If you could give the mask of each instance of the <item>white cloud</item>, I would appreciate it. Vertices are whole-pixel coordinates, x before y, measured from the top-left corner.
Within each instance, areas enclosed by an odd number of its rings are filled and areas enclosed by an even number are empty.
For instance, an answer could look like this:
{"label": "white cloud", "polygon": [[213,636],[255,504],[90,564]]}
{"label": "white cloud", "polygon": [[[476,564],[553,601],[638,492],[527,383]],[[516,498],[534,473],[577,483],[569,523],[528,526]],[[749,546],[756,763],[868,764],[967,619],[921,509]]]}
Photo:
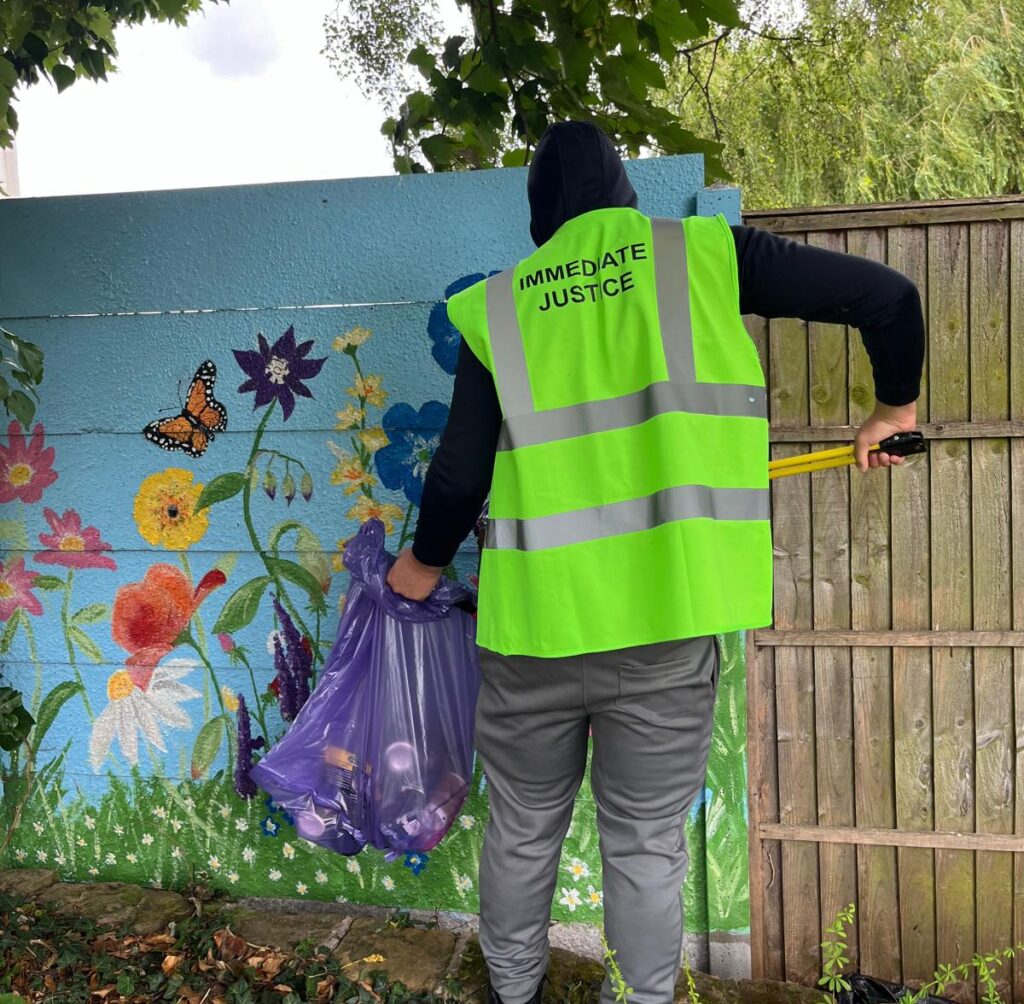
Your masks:
{"label": "white cloud", "polygon": [[170,25],[147,24],[119,32],[120,71],[106,82],[78,82],[60,96],[46,81],[22,92],[18,105],[21,122],[17,143],[22,196],[95,193],[393,174],[389,150],[379,130],[386,112],[364,98],[353,83],[340,81],[323,56],[323,19],[337,0],[235,0],[227,7],[212,6],[182,30]]}

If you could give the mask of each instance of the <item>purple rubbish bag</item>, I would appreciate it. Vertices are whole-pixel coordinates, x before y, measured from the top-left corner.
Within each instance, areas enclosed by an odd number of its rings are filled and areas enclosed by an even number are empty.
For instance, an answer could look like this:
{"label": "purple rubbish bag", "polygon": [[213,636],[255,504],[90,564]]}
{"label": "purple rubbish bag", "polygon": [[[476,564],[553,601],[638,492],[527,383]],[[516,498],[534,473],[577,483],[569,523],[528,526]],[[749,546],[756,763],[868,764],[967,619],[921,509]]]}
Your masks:
{"label": "purple rubbish bag", "polygon": [[357,854],[367,843],[387,852],[387,857],[433,849],[450,828],[467,795],[473,767],[473,721],[480,679],[475,646],[475,621],[464,608],[474,602],[472,591],[460,584],[443,578],[428,599],[417,603],[395,594],[385,582],[394,558],[386,552],[383,523],[372,518],[345,547],[344,564],[352,576],[337,636],[315,689],[281,740],[251,770],[252,779],[293,817],[299,836],[345,855]]}

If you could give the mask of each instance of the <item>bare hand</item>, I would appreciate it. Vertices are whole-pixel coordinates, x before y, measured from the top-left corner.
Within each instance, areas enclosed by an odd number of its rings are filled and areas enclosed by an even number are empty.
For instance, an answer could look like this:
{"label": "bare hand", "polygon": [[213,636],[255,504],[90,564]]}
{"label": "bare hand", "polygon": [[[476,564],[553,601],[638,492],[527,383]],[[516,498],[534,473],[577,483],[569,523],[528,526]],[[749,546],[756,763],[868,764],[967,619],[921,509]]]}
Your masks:
{"label": "bare hand", "polygon": [[887,467],[904,463],[905,457],[888,454],[879,450],[870,451],[870,447],[898,432],[914,431],[916,424],[916,401],[897,407],[876,402],[875,410],[859,429],[854,442],[854,454],[858,468],[863,474],[870,468]]}
{"label": "bare hand", "polygon": [[426,565],[418,561],[413,554],[411,548],[407,548],[399,554],[387,577],[387,583],[394,592],[411,600],[420,601],[425,599],[432,593],[441,575],[442,568]]}

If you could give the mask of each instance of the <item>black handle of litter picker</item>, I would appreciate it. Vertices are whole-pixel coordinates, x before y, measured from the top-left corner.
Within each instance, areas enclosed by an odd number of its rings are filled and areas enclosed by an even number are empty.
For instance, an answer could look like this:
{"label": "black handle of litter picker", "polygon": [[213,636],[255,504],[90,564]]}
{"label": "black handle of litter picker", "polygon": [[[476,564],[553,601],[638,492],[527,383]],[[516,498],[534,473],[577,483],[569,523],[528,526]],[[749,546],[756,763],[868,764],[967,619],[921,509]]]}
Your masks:
{"label": "black handle of litter picker", "polygon": [[905,432],[899,432],[879,442],[878,447],[879,451],[895,456],[907,456],[927,452],[927,445],[921,432],[916,430]]}

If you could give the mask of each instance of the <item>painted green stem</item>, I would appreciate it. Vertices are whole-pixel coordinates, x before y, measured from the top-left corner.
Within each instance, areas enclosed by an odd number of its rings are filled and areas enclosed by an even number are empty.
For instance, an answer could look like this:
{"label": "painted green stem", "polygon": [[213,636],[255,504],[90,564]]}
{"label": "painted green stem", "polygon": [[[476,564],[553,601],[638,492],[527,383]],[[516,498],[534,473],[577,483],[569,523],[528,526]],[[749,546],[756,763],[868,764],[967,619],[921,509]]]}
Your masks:
{"label": "painted green stem", "polygon": [[248,670],[252,684],[254,699],[254,706],[253,711],[263,731],[263,735],[269,745],[270,739],[269,732],[266,723],[259,692],[256,683],[253,669],[246,656],[239,650],[239,657]]}
{"label": "painted green stem", "polygon": [[74,573],[73,569],[69,569],[64,589],[64,595],[61,610],[61,619],[71,667],[74,671],[76,679],[81,688],[81,695],[89,720],[94,722],[95,716],[90,705],[84,681],[78,667],[70,627],[70,603]]}

